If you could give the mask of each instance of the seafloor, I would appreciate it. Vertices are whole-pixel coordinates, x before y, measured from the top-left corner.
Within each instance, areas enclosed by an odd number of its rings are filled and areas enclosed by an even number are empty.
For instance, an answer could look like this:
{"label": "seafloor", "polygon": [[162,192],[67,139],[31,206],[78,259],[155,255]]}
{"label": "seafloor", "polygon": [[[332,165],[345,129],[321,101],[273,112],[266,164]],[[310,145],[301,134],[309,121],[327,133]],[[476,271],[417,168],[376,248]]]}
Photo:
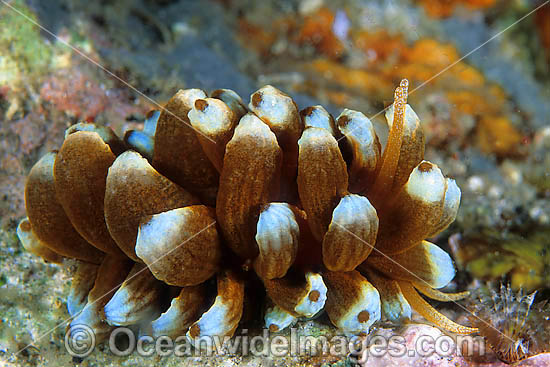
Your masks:
{"label": "seafloor", "polygon": [[[65,325],[59,325],[69,317],[64,303],[70,285],[70,268],[49,264],[23,250],[14,231],[24,212],[24,179],[33,164],[47,151],[60,147],[66,127],[83,120],[109,125],[119,134],[129,128],[140,128],[154,101],[163,104],[180,88],[233,89],[245,99],[262,85],[271,84],[292,95],[300,108],[321,103],[336,116],[344,106],[361,111],[383,128],[385,123],[380,111],[392,102],[394,87],[405,77],[411,84],[409,101],[421,119],[427,139],[426,157],[440,166],[446,175],[454,177],[462,190],[461,208],[454,224],[433,241],[453,254],[459,273],[447,290],[496,289],[500,283],[509,283],[515,290],[538,291],[537,302],[550,298],[550,4],[541,0],[392,0],[179,1],[175,0],[81,1],[0,0],[0,366],[233,365],[259,366],[330,365],[346,366],[353,363],[349,356],[314,355],[284,357],[241,355],[183,358],[174,356],[116,357],[100,346],[87,359],[73,359],[64,348]],[[365,366],[503,366],[489,349],[483,359],[451,356],[370,358]],[[412,344],[418,335],[440,333],[417,317],[412,325],[393,329],[381,324],[375,332],[404,334]],[[298,333],[321,336],[335,333],[326,317],[298,323]],[[468,315],[458,307],[440,303],[436,308],[462,322]],[[520,366],[550,366],[550,356],[544,353],[521,362]]]}

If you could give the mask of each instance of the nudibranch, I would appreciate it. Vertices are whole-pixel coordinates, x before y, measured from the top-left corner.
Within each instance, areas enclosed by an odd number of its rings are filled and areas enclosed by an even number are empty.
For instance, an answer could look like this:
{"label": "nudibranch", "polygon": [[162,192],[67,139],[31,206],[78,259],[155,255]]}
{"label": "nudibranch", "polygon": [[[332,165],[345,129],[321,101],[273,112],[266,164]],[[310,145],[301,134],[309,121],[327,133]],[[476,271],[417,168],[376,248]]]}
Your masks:
{"label": "nudibranch", "polygon": [[[108,128],[80,122],[68,129],[61,150],[46,154],[30,171],[25,190],[27,216],[17,230],[24,246],[47,261],[60,262],[62,258],[76,259],[78,265],[67,304],[72,320],[70,327],[83,323],[93,328],[99,340],[117,325],[139,325],[142,333],[156,335],[186,335],[193,344],[208,336],[233,336],[242,316],[246,297],[265,297],[264,325],[275,333],[300,319],[326,312],[331,322],[345,334],[365,334],[380,318],[399,323],[411,318],[412,309],[439,327],[454,333],[472,333],[478,329],[456,324],[435,310],[418,292],[434,300],[457,301],[468,293],[448,294],[438,291],[455,277],[453,262],[447,252],[425,240],[443,231],[457,216],[461,193],[454,180],[444,177],[438,166],[424,159],[424,136],[418,116],[407,103],[408,82],[404,79],[395,91],[394,104],[387,109],[385,117],[391,130],[384,150],[370,120],[361,112],[346,109],[335,119],[320,105],[299,110],[291,97],[269,85],[253,93],[247,106],[233,90],[221,89],[209,94],[197,89],[180,90],[161,110],[149,113],[142,131],[127,131],[122,141]],[[263,285],[261,293],[250,284]]]}

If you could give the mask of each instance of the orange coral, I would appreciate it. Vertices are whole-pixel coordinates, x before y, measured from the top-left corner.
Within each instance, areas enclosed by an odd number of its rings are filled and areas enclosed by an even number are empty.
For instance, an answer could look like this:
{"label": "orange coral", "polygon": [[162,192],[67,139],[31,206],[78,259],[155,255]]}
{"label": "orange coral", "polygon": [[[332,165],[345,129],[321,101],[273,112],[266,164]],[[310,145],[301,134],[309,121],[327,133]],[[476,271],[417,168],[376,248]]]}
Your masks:
{"label": "orange coral", "polygon": [[244,19],[240,19],[238,25],[241,38],[246,41],[247,46],[254,49],[263,56],[268,56],[270,52],[272,46],[276,39],[276,34],[267,30],[260,26],[254,24]]}
{"label": "orange coral", "polygon": [[477,135],[479,147],[486,153],[494,153],[500,156],[507,156],[516,154],[518,145],[521,144],[522,136],[506,117],[499,116],[483,116],[479,122]]}
{"label": "orange coral", "polygon": [[455,8],[460,5],[471,11],[476,10],[481,10],[486,9],[491,7],[495,4],[496,0],[419,0],[420,3],[424,8],[427,14],[432,17],[437,18],[442,18],[451,16]]}
{"label": "orange coral", "polygon": [[342,43],[332,31],[332,26],[334,22],[335,15],[331,10],[325,7],[322,7],[313,14],[309,15],[304,18],[303,24],[295,40],[300,44],[308,43],[314,45],[318,52],[330,58],[337,58],[341,56],[344,50],[344,47]]}
{"label": "orange coral", "polygon": [[444,44],[432,39],[423,39],[416,42],[411,48],[404,48],[402,60],[405,62],[415,63],[419,63],[420,60],[423,65],[439,68],[445,67],[459,59],[458,51],[450,44]]}
{"label": "orange coral", "polygon": [[306,16],[302,19],[298,20],[294,17],[280,17],[276,19],[270,24],[256,24],[243,18],[239,20],[239,33],[244,45],[255,50],[264,57],[270,55],[272,47],[277,39],[285,36],[293,43],[301,45],[312,45],[318,53],[323,55],[331,59],[338,59],[344,52],[344,46],[341,40],[333,33],[332,28],[335,17],[334,13],[326,7],[322,7],[312,14]]}
{"label": "orange coral", "polygon": [[[362,31],[353,37],[354,46],[364,51],[367,57],[366,63],[360,68],[349,68],[337,62],[317,59],[309,63],[306,67],[318,72],[323,73],[323,77],[331,79],[346,88],[352,88],[368,94],[375,93],[378,97],[393,84],[399,75],[403,75],[419,84],[423,83],[444,70],[435,82],[452,82],[455,86],[457,82],[466,87],[481,87],[486,83],[483,76],[478,70],[464,62],[459,61],[460,55],[454,46],[429,39],[422,39],[410,46],[399,36],[392,36],[385,31],[369,32]],[[456,64],[449,68],[454,62]]]}
{"label": "orange coral", "polygon": [[[461,59],[461,55],[454,45],[431,39],[421,39],[409,45],[402,35],[394,35],[385,30],[367,31],[352,31],[350,35],[351,44],[364,58],[356,57],[352,67],[337,59],[342,54],[344,45],[331,33],[335,14],[324,6],[312,14],[298,19],[287,17],[275,19],[271,25],[261,26],[246,25],[241,28],[250,44],[265,56],[275,39],[273,34],[286,34],[289,41],[301,45],[312,44],[323,57],[295,62],[294,69],[305,69],[309,74],[304,83],[298,86],[299,90],[329,101],[338,106],[350,105],[359,98],[358,105],[363,103],[362,98],[389,102],[387,93],[398,80],[405,77],[417,86],[413,99],[431,95],[448,104],[449,114],[445,121],[445,131],[453,131],[453,140],[466,143],[469,129],[463,122],[469,120],[480,121],[481,126],[475,131],[478,135],[476,142],[483,151],[502,157],[517,154],[518,143],[521,138],[520,134],[503,113],[508,97],[500,86],[488,83],[480,71]],[[475,1],[461,1],[464,6],[472,8],[491,5],[492,0]],[[438,6],[447,7],[458,5],[459,0],[444,2]],[[437,125],[443,121],[434,116],[434,121],[426,120],[427,125]],[[452,135],[446,134],[437,144],[443,144]]]}
{"label": "orange coral", "polygon": [[[391,82],[384,75],[372,73],[366,70],[360,69],[352,69],[344,66],[334,61],[323,59],[317,59],[306,65],[306,67],[321,75],[325,78],[338,84],[364,94],[373,94],[379,92],[382,87],[390,88]],[[340,94],[338,98],[342,98]],[[332,101],[336,103],[338,101]]]}
{"label": "orange coral", "polygon": [[[444,91],[446,98],[452,107],[450,114],[450,126],[460,124],[462,115],[470,115],[480,120],[480,126],[476,131],[478,135],[477,143],[484,152],[501,156],[509,156],[517,154],[521,135],[506,117],[501,113],[508,97],[500,86],[488,84],[480,71],[460,59],[460,55],[454,46],[431,39],[422,39],[409,46],[401,37],[389,35],[385,30],[369,33],[362,31],[354,37],[354,44],[368,55],[376,55],[376,62],[368,62],[361,68],[349,68],[336,62],[320,59],[310,62],[307,67],[339,86],[339,99],[334,99],[330,93],[326,94],[336,105],[346,89],[353,93],[359,93],[384,99],[384,93],[398,76],[396,74],[402,75],[422,86],[429,85]],[[430,94],[434,89],[427,89]]]}
{"label": "orange coral", "polygon": [[363,51],[370,56],[368,61],[382,62],[389,61],[392,55],[400,56],[406,47],[402,35],[391,35],[382,29],[374,32],[360,31],[355,34],[353,38],[354,46]]}

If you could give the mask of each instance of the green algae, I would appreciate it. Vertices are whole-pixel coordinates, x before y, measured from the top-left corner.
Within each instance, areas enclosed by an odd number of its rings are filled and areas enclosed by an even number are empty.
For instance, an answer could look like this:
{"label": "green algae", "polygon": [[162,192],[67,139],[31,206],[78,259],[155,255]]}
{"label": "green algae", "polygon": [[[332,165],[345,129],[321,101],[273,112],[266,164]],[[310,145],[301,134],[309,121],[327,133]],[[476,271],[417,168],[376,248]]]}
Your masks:
{"label": "green algae", "polygon": [[22,0],[16,0],[9,5],[12,7],[4,6],[0,7],[0,40],[0,60],[0,84],[9,85],[18,84],[24,79],[31,79],[37,75],[41,75],[50,68],[52,57],[52,52],[51,47],[40,34],[40,29],[33,22],[38,23],[37,18],[31,10],[27,8]]}
{"label": "green algae", "polygon": [[548,239],[550,235],[550,230],[546,229],[532,234],[526,237],[511,235],[504,239],[495,240],[487,237],[471,239],[461,244],[461,248],[456,255],[458,265],[466,270],[476,278],[486,280],[499,280],[504,277],[508,277],[513,289],[517,290],[522,288],[526,291],[531,291],[542,288],[550,284],[550,243]]}
{"label": "green algae", "polygon": [[46,75],[51,69],[53,57],[52,45],[40,34],[40,28],[36,25],[37,19],[34,13],[26,6],[22,0],[16,0],[6,4],[0,4],[0,110],[4,111],[3,116],[6,120],[10,120],[18,113],[32,109],[32,103],[35,99],[36,91],[42,76]]}

